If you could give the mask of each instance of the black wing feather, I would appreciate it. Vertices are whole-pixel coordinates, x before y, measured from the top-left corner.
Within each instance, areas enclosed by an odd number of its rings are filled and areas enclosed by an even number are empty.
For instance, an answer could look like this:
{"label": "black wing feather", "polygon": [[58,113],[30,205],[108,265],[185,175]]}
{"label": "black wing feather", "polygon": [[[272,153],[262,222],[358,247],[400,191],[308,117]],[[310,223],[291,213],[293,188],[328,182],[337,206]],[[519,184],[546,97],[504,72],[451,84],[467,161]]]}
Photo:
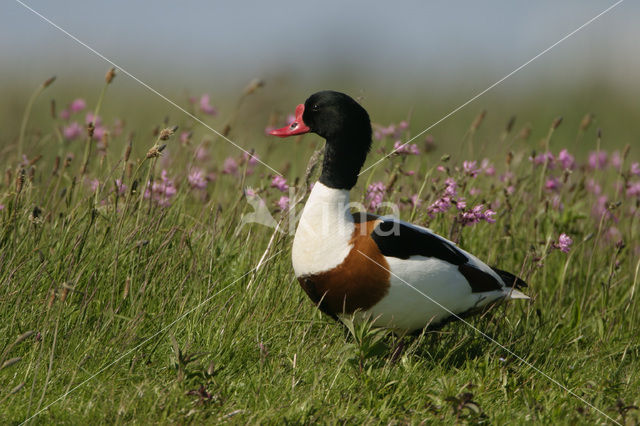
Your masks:
{"label": "black wing feather", "polygon": [[[459,271],[466,279],[474,293],[478,293],[499,290],[503,289],[503,284],[492,275],[478,268],[469,262],[469,258],[453,244],[441,238],[422,229],[390,219],[381,219],[383,221],[373,230],[371,237],[375,242],[384,256],[406,259],[412,256],[421,256],[439,259],[457,266]],[[495,270],[506,283],[504,271]]]}
{"label": "black wing feather", "polygon": [[416,255],[428,257],[434,257],[455,265],[460,265],[468,262],[468,258],[452,244],[432,234],[418,228],[393,220],[385,220],[375,227],[371,236],[378,246],[383,255],[403,259],[407,259],[412,256]]}

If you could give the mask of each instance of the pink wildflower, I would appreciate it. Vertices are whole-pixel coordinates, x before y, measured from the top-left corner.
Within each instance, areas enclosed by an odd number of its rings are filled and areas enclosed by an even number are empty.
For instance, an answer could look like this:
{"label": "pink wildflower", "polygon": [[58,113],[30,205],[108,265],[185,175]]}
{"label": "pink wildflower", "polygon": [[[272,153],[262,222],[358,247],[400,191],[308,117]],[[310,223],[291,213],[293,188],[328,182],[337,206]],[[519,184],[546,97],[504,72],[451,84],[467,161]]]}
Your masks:
{"label": "pink wildflower", "polygon": [[238,170],[238,164],[236,160],[232,157],[227,157],[224,162],[223,167],[222,173],[225,174],[236,174]]}
{"label": "pink wildflower", "polygon": [[640,197],[640,181],[638,182],[630,183],[628,187],[627,186],[626,194],[629,196],[633,196]]}
{"label": "pink wildflower", "polygon": [[195,151],[195,157],[197,161],[205,161],[209,159],[209,155],[206,147],[202,145],[200,145]]}
{"label": "pink wildflower", "polygon": [[408,144],[406,143],[404,144],[399,140],[394,143],[394,145],[393,150],[397,153],[403,155],[419,155],[420,153],[418,146],[415,144]]}
{"label": "pink wildflower", "polygon": [[86,104],[85,100],[81,98],[77,98],[71,103],[69,108],[71,112],[76,113],[80,112],[81,111],[86,108]]}
{"label": "pink wildflower", "polygon": [[272,179],[271,183],[271,187],[277,188],[279,190],[283,192],[287,191],[289,187],[287,184],[286,178],[283,178],[285,177],[279,175],[275,175]]}
{"label": "pink wildflower", "polygon": [[601,186],[593,179],[591,178],[587,180],[585,184],[585,189],[586,187],[587,191],[595,195],[599,195],[601,192]]}
{"label": "pink wildflower", "polygon": [[381,182],[375,182],[369,185],[367,193],[366,198],[369,202],[370,208],[375,209],[379,207],[383,200],[384,195],[386,191],[386,186]]}
{"label": "pink wildflower", "polygon": [[194,189],[202,189],[206,188],[207,182],[204,172],[200,169],[195,168],[191,171],[187,177],[189,185]]}
{"label": "pink wildflower", "polygon": [[247,187],[244,192],[245,192],[246,197],[251,198],[257,196],[257,195],[256,191],[252,188],[251,187]]}
{"label": "pink wildflower", "polygon": [[126,192],[127,188],[126,184],[123,183],[121,179],[116,179],[115,182],[115,187],[118,194],[119,195],[124,195]]}
{"label": "pink wildflower", "polygon": [[515,176],[512,171],[508,171],[499,177],[499,180],[504,183],[505,182],[510,182],[514,180]]}
{"label": "pink wildflower", "polygon": [[381,140],[390,136],[397,140],[408,128],[409,124],[405,121],[401,121],[398,125],[392,124],[386,127],[378,125],[376,125],[374,132],[374,139]]}
{"label": "pink wildflower", "polygon": [[611,166],[612,166],[617,169],[619,169],[622,164],[622,159],[621,155],[619,151],[614,151],[611,156],[610,159]]}
{"label": "pink wildflower", "polygon": [[573,244],[573,240],[567,234],[563,233],[562,232],[559,237],[557,242],[552,243],[552,247],[558,249],[563,252],[568,253],[570,250],[571,245]]}
{"label": "pink wildflower", "polygon": [[289,197],[285,196],[281,196],[279,200],[278,199],[277,204],[280,210],[283,211],[287,210],[289,208],[289,204],[290,202]]}
{"label": "pink wildflower", "polygon": [[480,204],[475,206],[469,211],[465,211],[460,215],[459,219],[462,224],[466,226],[470,226],[478,223],[483,220],[489,223],[495,223],[495,219],[492,217],[497,213],[490,209],[484,210],[484,205]]}
{"label": "pink wildflower", "polygon": [[605,238],[610,241],[616,242],[622,241],[622,234],[618,228],[614,226],[611,226],[607,231],[605,235]]}
{"label": "pink wildflower", "polygon": [[92,192],[94,192],[99,188],[99,184],[100,184],[98,179],[92,179],[89,181],[89,185]]}
{"label": "pink wildflower", "polygon": [[418,207],[422,204],[422,200],[419,199],[418,194],[415,194],[410,197],[409,198],[409,202],[412,207]]}
{"label": "pink wildflower", "polygon": [[200,99],[199,105],[202,112],[208,115],[214,116],[217,115],[217,109],[210,104],[210,96],[207,94],[203,94]]}
{"label": "pink wildflower", "polygon": [[553,169],[555,165],[555,159],[552,153],[547,151],[547,152],[536,155],[538,156],[533,157],[529,157],[529,160],[533,162],[536,165],[544,165],[546,162],[548,170],[549,169]]}
{"label": "pink wildflower", "polygon": [[633,175],[640,176],[640,163],[636,162],[632,164],[630,168],[630,173]]}
{"label": "pink wildflower", "polygon": [[94,114],[90,112],[86,114],[85,119],[85,124],[93,123],[93,124],[96,128],[100,126],[102,122],[102,120],[100,116],[94,116]]}
{"label": "pink wildflower", "polygon": [[182,144],[186,144],[189,142],[192,133],[190,132],[184,131],[186,132],[181,132],[179,139]]}
{"label": "pink wildflower", "polygon": [[481,192],[481,190],[477,188],[473,187],[474,188],[470,188],[469,193],[472,196],[476,196],[480,194]]}
{"label": "pink wildflower", "polygon": [[101,125],[97,125],[94,130],[93,137],[94,139],[99,141],[103,141],[107,133],[107,129]]}
{"label": "pink wildflower", "polygon": [[457,185],[456,180],[450,177],[446,179],[445,180],[445,187],[444,192],[445,196],[452,197],[450,198],[456,197],[457,193]]}
{"label": "pink wildflower", "polygon": [[80,124],[74,121],[67,126],[64,126],[63,131],[63,138],[69,141],[74,140],[81,136],[84,130]]}
{"label": "pink wildflower", "polygon": [[558,195],[554,195],[551,199],[551,204],[554,210],[561,211],[563,211],[564,207],[563,203],[561,201],[561,197]]}
{"label": "pink wildflower", "polygon": [[64,109],[60,111],[59,116],[60,118],[64,120],[68,120],[70,117],[70,112],[68,109]]}
{"label": "pink wildflower", "polygon": [[483,172],[486,175],[490,176],[494,176],[495,174],[495,167],[491,164],[489,160],[485,158],[481,162],[480,168]]}
{"label": "pink wildflower", "polygon": [[545,182],[545,189],[551,191],[555,191],[559,189],[561,185],[561,183],[557,178],[553,177],[552,177]]}
{"label": "pink wildflower", "polygon": [[470,176],[470,177],[475,178],[481,170],[477,167],[477,162],[475,161],[464,161],[463,164],[463,168],[464,172]]}
{"label": "pink wildflower", "polygon": [[177,189],[175,188],[173,180],[169,179],[166,170],[163,169],[161,173],[161,177],[160,181],[154,181],[151,185],[147,185],[144,195],[147,199],[151,197],[155,203],[163,207],[169,206],[171,203],[171,199],[177,194]]}
{"label": "pink wildflower", "polygon": [[246,152],[244,152],[243,151],[242,156],[245,161],[247,161],[248,165],[252,166],[258,163],[259,158],[258,157],[255,153],[252,153],[250,154]]}
{"label": "pink wildflower", "polygon": [[557,158],[563,169],[573,169],[575,165],[575,158],[569,153],[567,149],[564,149],[559,152]]}
{"label": "pink wildflower", "polygon": [[608,156],[606,151],[594,151],[589,154],[589,160],[588,158],[589,166],[593,169],[603,169],[606,165]]}

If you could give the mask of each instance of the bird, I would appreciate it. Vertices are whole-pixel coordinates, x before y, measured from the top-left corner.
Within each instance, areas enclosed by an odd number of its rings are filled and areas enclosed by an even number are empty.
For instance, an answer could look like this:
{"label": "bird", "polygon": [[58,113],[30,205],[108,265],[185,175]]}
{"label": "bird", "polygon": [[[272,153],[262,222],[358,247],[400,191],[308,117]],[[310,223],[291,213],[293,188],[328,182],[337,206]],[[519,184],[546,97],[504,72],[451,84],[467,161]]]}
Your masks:
{"label": "bird", "polygon": [[364,212],[351,213],[350,192],[356,183],[372,144],[372,128],[368,113],[355,99],[341,92],[325,90],[313,94],[295,109],[295,120],[285,127],[270,131],[271,135],[283,137],[313,133],[325,139],[321,176],[313,185],[298,222],[291,251],[293,271],[303,290],[321,311],[337,320],[370,318],[374,326],[391,329],[403,333],[417,332],[480,312],[495,303],[510,299],[530,299],[518,289],[528,286],[523,280],[508,272],[489,266],[454,243],[424,227],[405,222],[390,216],[380,216]]}

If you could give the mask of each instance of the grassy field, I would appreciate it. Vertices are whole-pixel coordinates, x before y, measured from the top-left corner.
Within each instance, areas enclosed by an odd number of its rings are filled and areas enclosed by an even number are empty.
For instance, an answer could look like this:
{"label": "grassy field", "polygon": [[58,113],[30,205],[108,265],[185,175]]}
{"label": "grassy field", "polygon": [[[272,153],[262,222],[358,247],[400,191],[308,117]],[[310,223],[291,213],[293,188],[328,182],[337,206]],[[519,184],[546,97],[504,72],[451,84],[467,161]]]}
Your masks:
{"label": "grassy field", "polygon": [[[89,96],[42,86],[34,93],[31,113],[26,98],[2,106],[15,118],[0,137],[2,177],[0,189],[0,417],[3,424],[36,423],[280,423],[451,423],[526,424],[640,423],[640,313],[637,305],[640,249],[640,149],[620,139],[608,143],[606,127],[601,136],[587,110],[567,111],[564,121],[542,115],[521,117],[510,127],[510,115],[469,117],[467,110],[443,131],[414,140],[419,155],[393,155],[365,174],[351,196],[375,209],[376,192],[399,205],[401,218],[431,227],[491,264],[524,277],[531,299],[501,306],[469,322],[509,350],[499,346],[461,322],[405,340],[406,350],[397,358],[390,353],[396,337],[366,324],[345,328],[318,312],[297,284],[290,263],[291,234],[241,219],[262,201],[282,230],[289,228],[288,204],[305,194],[307,180],[313,181],[317,168],[306,177],[308,161],[323,142],[315,135],[284,142],[266,137],[263,128],[283,123],[286,117],[277,114],[243,132],[241,115],[265,104],[260,87],[248,86],[238,103],[232,98],[216,113],[213,101],[201,96],[182,102],[194,115],[259,155],[261,161],[283,173],[291,190],[273,178],[275,173],[157,98],[151,112],[126,121],[117,109],[132,109],[126,97],[110,93],[125,77],[121,75]],[[374,117],[378,133],[368,165],[429,123],[400,123],[409,110],[392,112],[393,126]],[[492,221],[463,224],[477,205],[496,212]],[[442,209],[444,188],[455,181],[456,197]]]}

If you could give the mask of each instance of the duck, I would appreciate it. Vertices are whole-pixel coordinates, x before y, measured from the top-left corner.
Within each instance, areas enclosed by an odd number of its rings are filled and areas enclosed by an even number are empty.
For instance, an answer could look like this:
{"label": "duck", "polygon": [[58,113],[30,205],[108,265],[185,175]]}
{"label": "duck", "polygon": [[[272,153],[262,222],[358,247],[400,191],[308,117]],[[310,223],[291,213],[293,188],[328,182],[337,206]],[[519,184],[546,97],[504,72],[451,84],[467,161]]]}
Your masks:
{"label": "duck", "polygon": [[304,292],[321,311],[337,320],[368,318],[376,326],[404,333],[417,332],[477,313],[505,300],[530,298],[518,289],[528,286],[523,280],[510,273],[488,265],[450,241],[427,228],[406,222],[391,216],[380,216],[365,212],[351,212],[350,190],[355,186],[372,144],[372,128],[368,113],[355,99],[341,92],[325,90],[313,94],[295,109],[295,120],[288,125],[270,132],[272,136],[286,137],[313,132],[325,140],[321,174],[312,187],[299,219],[291,252],[293,271]]}

